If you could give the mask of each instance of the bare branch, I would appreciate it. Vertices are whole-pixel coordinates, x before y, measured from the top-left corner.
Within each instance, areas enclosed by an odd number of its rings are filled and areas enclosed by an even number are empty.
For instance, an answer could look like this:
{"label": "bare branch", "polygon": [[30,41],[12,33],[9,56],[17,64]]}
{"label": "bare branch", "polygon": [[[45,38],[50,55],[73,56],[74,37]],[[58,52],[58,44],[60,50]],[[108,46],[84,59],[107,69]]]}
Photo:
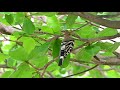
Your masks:
{"label": "bare branch", "polygon": [[54,35],[54,34],[46,32],[39,31],[35,31],[35,33],[42,34]]}
{"label": "bare branch", "polygon": [[101,25],[104,26],[116,29],[120,29],[120,21],[112,21],[104,19],[98,16],[93,15],[87,12],[61,12],[58,14],[71,14],[79,16],[86,19],[90,21]]}
{"label": "bare branch", "polygon": [[95,64],[93,62],[89,62],[80,60],[70,58],[72,59],[69,60],[73,62],[84,63],[88,63]]}
{"label": "bare branch", "polygon": [[97,64],[102,65],[120,65],[120,59],[116,58],[110,58],[107,60],[100,60],[100,61],[93,59],[92,61]]}
{"label": "bare branch", "polygon": [[16,67],[10,67],[5,64],[1,64],[0,67],[1,68],[8,68],[16,70]]}

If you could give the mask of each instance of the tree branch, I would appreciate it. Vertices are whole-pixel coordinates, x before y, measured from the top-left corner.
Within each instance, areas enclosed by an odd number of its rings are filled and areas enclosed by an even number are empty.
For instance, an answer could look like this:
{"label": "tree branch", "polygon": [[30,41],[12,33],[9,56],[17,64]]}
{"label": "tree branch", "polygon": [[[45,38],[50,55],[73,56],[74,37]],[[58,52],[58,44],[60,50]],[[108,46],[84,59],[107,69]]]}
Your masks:
{"label": "tree branch", "polygon": [[110,58],[107,60],[99,60],[101,61],[95,60],[91,60],[95,63],[101,65],[120,65],[120,59],[116,58]]}
{"label": "tree branch", "polygon": [[110,27],[108,28],[120,29],[120,21],[112,21],[104,19],[98,16],[93,15],[87,12],[61,12],[58,14],[71,14],[79,16],[88,20],[95,23],[99,24],[103,26]]}

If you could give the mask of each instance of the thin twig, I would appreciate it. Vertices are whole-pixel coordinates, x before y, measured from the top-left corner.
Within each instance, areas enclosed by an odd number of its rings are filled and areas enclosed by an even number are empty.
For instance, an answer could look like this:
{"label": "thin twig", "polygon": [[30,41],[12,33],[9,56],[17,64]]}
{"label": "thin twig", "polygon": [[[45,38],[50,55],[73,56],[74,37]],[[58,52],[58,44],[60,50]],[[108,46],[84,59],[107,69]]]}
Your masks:
{"label": "thin twig", "polygon": [[8,68],[16,70],[16,67],[10,67],[5,64],[1,64],[0,67],[1,68]]}
{"label": "thin twig", "polygon": [[[88,65],[82,64],[80,62],[77,62],[77,63],[76,62],[74,64],[78,66],[81,66],[86,68],[92,68],[89,66]],[[95,70],[99,70],[99,71],[109,71],[109,70],[113,70],[114,68],[109,68],[109,69],[99,69],[99,68],[95,68]],[[73,62],[72,62],[73,63]]]}
{"label": "thin twig", "polygon": [[72,37],[73,36],[77,38],[81,41],[88,42],[90,40],[83,38],[82,38],[78,35],[74,33],[72,33]]}
{"label": "thin twig", "polygon": [[61,36],[57,35],[47,40],[47,42],[52,42],[50,41],[55,40]]}
{"label": "thin twig", "polygon": [[16,27],[12,25],[10,25],[14,28],[19,30],[23,30],[21,29]]}
{"label": "thin twig", "polygon": [[34,38],[37,38],[43,41],[48,41],[46,39],[39,37],[36,35],[30,35]]}
{"label": "thin twig", "polygon": [[84,46],[90,44],[87,42],[73,49],[71,52],[73,52],[78,49],[84,47]]}
{"label": "thin twig", "polygon": [[88,21],[87,23],[78,28],[73,30],[74,31],[76,31],[90,24]]}
{"label": "thin twig", "polygon": [[6,40],[9,40],[3,35],[0,31],[1,36]]}
{"label": "thin twig", "polygon": [[98,64],[88,69],[78,73],[70,75],[69,75],[61,78],[65,78],[77,75],[84,73],[93,69],[97,67],[98,65]]}
{"label": "thin twig", "polygon": [[18,25],[21,27],[22,30],[23,28],[21,25],[21,24]]}
{"label": "thin twig", "polygon": [[52,78],[56,78],[50,73],[52,72],[47,71],[47,74]]}
{"label": "thin twig", "polygon": [[99,61],[101,60],[95,55],[94,58]]}
{"label": "thin twig", "polygon": [[42,34],[54,35],[54,34],[46,32],[39,31],[35,31],[35,33]]}
{"label": "thin twig", "polygon": [[88,63],[95,64],[93,62],[89,62],[80,60],[70,58],[72,59],[69,60],[73,62],[84,63]]}
{"label": "thin twig", "polygon": [[96,27],[103,29],[106,29],[102,27],[91,22],[89,22],[90,24]]}
{"label": "thin twig", "polygon": [[40,69],[34,66],[34,65],[27,61],[25,61],[25,62],[35,69],[38,70]]}
{"label": "thin twig", "polygon": [[43,68],[42,68],[38,70],[44,69],[42,75],[41,73],[41,77],[43,77],[46,70],[49,65],[58,59],[58,57],[55,58],[47,63]]}
{"label": "thin twig", "polygon": [[16,40],[12,40],[8,39],[0,32],[0,33],[6,41],[10,41],[15,42],[21,46],[22,46],[22,42],[20,42]]}

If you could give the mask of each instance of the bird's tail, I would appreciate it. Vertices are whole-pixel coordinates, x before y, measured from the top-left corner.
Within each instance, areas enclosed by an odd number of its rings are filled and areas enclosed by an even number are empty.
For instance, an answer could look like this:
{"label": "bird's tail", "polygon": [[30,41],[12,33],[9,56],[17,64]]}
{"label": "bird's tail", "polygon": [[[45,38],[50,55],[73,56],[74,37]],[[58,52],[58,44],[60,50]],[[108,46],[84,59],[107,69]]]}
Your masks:
{"label": "bird's tail", "polygon": [[63,58],[60,58],[58,65],[59,66],[61,66],[63,63]]}

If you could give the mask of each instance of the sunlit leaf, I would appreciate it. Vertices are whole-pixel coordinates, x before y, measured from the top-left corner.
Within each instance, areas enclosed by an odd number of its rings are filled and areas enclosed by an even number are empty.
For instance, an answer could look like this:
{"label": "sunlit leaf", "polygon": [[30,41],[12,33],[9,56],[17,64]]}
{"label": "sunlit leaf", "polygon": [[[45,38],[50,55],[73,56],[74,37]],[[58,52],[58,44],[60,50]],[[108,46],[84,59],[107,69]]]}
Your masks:
{"label": "sunlit leaf", "polygon": [[73,15],[68,15],[68,16],[66,20],[66,24],[67,28],[72,28],[72,26],[75,22],[75,21],[77,18],[77,16]]}
{"label": "sunlit leaf", "polygon": [[20,24],[23,23],[25,17],[24,12],[17,12],[15,16],[15,20],[16,24]]}
{"label": "sunlit leaf", "polygon": [[29,53],[34,49],[36,44],[35,45],[35,40],[33,38],[29,37],[23,37],[19,40],[23,42],[23,46],[28,53]]}
{"label": "sunlit leaf", "polygon": [[86,26],[84,27],[80,30],[76,32],[80,35],[80,37],[85,38],[93,38],[97,37],[96,31],[90,26]]}
{"label": "sunlit leaf", "polygon": [[106,73],[109,78],[113,78],[117,77],[120,78],[120,73],[119,73],[114,70],[109,70],[111,71],[107,71]]}
{"label": "sunlit leaf", "polygon": [[37,67],[42,68],[46,63],[47,65],[48,59],[49,58],[45,56],[47,55],[40,55],[36,57],[33,58],[35,59],[32,59],[29,61]]}
{"label": "sunlit leaf", "polygon": [[31,34],[35,31],[35,27],[33,23],[29,18],[25,18],[24,21],[23,25],[23,29],[26,33]]}
{"label": "sunlit leaf", "polygon": [[46,54],[49,46],[50,44],[50,42],[46,42],[48,43],[44,43],[43,45],[35,47],[31,52],[28,58],[29,59],[34,59],[39,56],[41,55],[41,56]]}
{"label": "sunlit leaf", "polygon": [[83,49],[79,51],[76,55],[76,59],[79,60],[90,61],[91,60],[93,56],[92,53],[87,52],[85,49]]}
{"label": "sunlit leaf", "polygon": [[14,71],[6,71],[6,72],[2,74],[1,78],[9,78],[9,77],[12,73]]}
{"label": "sunlit leaf", "polygon": [[10,67],[14,67],[16,64],[16,60],[10,58],[8,59],[7,60],[7,66]]}
{"label": "sunlit leaf", "polygon": [[114,35],[118,33],[116,29],[108,28],[105,29],[100,32],[99,31],[99,35],[100,37],[105,36],[110,36]]}
{"label": "sunlit leaf", "polygon": [[60,25],[61,26],[59,21],[56,16],[51,16],[53,17],[47,17],[47,23],[48,27],[52,29],[53,33],[60,34],[61,29]]}
{"label": "sunlit leaf", "polygon": [[90,76],[92,76],[94,78],[103,78],[103,76],[100,72],[100,71],[95,70],[91,70],[90,72]]}
{"label": "sunlit leaf", "polygon": [[[85,67],[73,65],[73,73],[75,74],[83,71],[87,69]],[[79,74],[79,76],[81,76],[85,74],[86,73],[83,73]]]}
{"label": "sunlit leaf", "polygon": [[58,69],[59,67],[57,63],[55,62],[50,65],[49,66],[46,70],[49,71],[53,71]]}
{"label": "sunlit leaf", "polygon": [[54,41],[53,50],[52,55],[53,53],[53,59],[59,56],[61,43],[61,40],[58,39]]}
{"label": "sunlit leaf", "polygon": [[10,78],[28,78],[32,77],[32,74],[33,70],[31,70],[28,64],[22,63],[18,68],[18,70],[14,71],[10,76]]}
{"label": "sunlit leaf", "polygon": [[2,53],[0,53],[0,62],[5,61],[6,58],[7,60],[8,56]]}
{"label": "sunlit leaf", "polygon": [[5,14],[5,18],[8,23],[11,24],[13,23],[14,19],[12,14],[7,15],[9,14]]}
{"label": "sunlit leaf", "polygon": [[12,49],[9,53],[9,54],[11,57],[12,58],[16,60],[26,61],[28,56],[28,54],[24,48],[22,47],[20,47],[16,49]]}

